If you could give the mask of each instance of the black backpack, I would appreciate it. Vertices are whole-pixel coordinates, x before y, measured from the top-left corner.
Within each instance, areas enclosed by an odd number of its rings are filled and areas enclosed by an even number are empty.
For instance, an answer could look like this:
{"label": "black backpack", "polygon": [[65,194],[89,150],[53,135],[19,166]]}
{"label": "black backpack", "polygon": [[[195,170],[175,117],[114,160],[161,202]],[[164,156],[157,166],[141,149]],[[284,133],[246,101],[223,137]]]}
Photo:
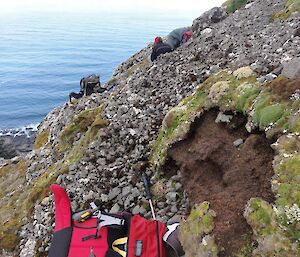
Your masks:
{"label": "black backpack", "polygon": [[95,74],[91,74],[93,75],[90,75],[81,79],[80,82],[80,91],[83,92],[84,96],[86,96],[90,95],[95,92],[99,92],[98,91],[100,88],[100,76]]}

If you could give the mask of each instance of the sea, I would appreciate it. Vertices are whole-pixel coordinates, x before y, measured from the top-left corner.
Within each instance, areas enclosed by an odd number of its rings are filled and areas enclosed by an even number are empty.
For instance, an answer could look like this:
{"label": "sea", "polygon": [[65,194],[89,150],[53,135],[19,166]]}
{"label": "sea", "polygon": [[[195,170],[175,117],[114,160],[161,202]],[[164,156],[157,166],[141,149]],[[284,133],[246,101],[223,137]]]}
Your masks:
{"label": "sea", "polygon": [[194,18],[187,15],[174,15],[163,13],[130,13],[124,12],[72,13],[39,12],[35,11],[15,14],[7,13],[0,13],[0,135],[15,134],[35,130],[38,125],[49,111],[67,101],[69,92],[79,90],[79,82],[82,77],[93,73],[100,74],[102,84],[108,81],[116,67],[135,53],[152,42],[155,36],[164,36],[177,27],[190,26]]}

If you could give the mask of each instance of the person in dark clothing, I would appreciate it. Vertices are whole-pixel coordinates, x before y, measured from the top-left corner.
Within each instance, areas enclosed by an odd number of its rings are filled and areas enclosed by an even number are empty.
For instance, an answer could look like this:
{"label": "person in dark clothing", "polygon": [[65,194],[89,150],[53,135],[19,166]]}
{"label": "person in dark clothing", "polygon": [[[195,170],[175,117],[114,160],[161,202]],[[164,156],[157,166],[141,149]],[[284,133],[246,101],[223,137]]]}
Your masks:
{"label": "person in dark clothing", "polygon": [[170,52],[172,52],[172,48],[168,44],[164,43],[163,42],[161,37],[156,37],[154,42],[154,46],[152,50],[151,57],[151,61],[152,61],[156,60],[159,55],[164,54]]}

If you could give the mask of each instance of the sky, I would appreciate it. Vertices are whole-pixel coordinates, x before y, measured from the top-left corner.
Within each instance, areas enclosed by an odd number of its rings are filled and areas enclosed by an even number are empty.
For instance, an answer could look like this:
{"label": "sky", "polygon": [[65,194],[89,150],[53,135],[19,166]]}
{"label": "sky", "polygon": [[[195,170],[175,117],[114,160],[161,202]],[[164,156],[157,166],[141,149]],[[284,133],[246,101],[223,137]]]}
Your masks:
{"label": "sky", "polygon": [[195,13],[199,14],[213,7],[221,5],[225,0],[153,0],[147,1],[143,0],[0,0],[0,12],[22,12],[35,10],[36,12],[41,10],[65,12],[70,11],[88,11],[86,12],[95,11],[126,11],[139,12],[147,10],[148,11],[163,11],[184,12],[189,15]]}

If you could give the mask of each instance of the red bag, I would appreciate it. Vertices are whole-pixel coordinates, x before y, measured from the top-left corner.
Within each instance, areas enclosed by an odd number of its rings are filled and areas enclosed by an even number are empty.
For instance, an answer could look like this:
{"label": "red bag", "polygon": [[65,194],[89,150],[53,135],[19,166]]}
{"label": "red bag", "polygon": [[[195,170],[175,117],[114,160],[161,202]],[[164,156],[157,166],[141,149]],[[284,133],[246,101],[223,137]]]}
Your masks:
{"label": "red bag", "polygon": [[166,226],[162,222],[147,220],[139,215],[132,215],[128,213],[109,214],[105,213],[101,213],[96,217],[91,217],[82,222],[78,222],[72,219],[73,215],[71,208],[69,197],[63,188],[57,185],[52,185],[51,189],[54,195],[55,203],[55,231],[49,252],[49,257],[133,257],[137,256],[146,257],[166,257],[166,247],[163,241],[163,236],[166,231]]}

